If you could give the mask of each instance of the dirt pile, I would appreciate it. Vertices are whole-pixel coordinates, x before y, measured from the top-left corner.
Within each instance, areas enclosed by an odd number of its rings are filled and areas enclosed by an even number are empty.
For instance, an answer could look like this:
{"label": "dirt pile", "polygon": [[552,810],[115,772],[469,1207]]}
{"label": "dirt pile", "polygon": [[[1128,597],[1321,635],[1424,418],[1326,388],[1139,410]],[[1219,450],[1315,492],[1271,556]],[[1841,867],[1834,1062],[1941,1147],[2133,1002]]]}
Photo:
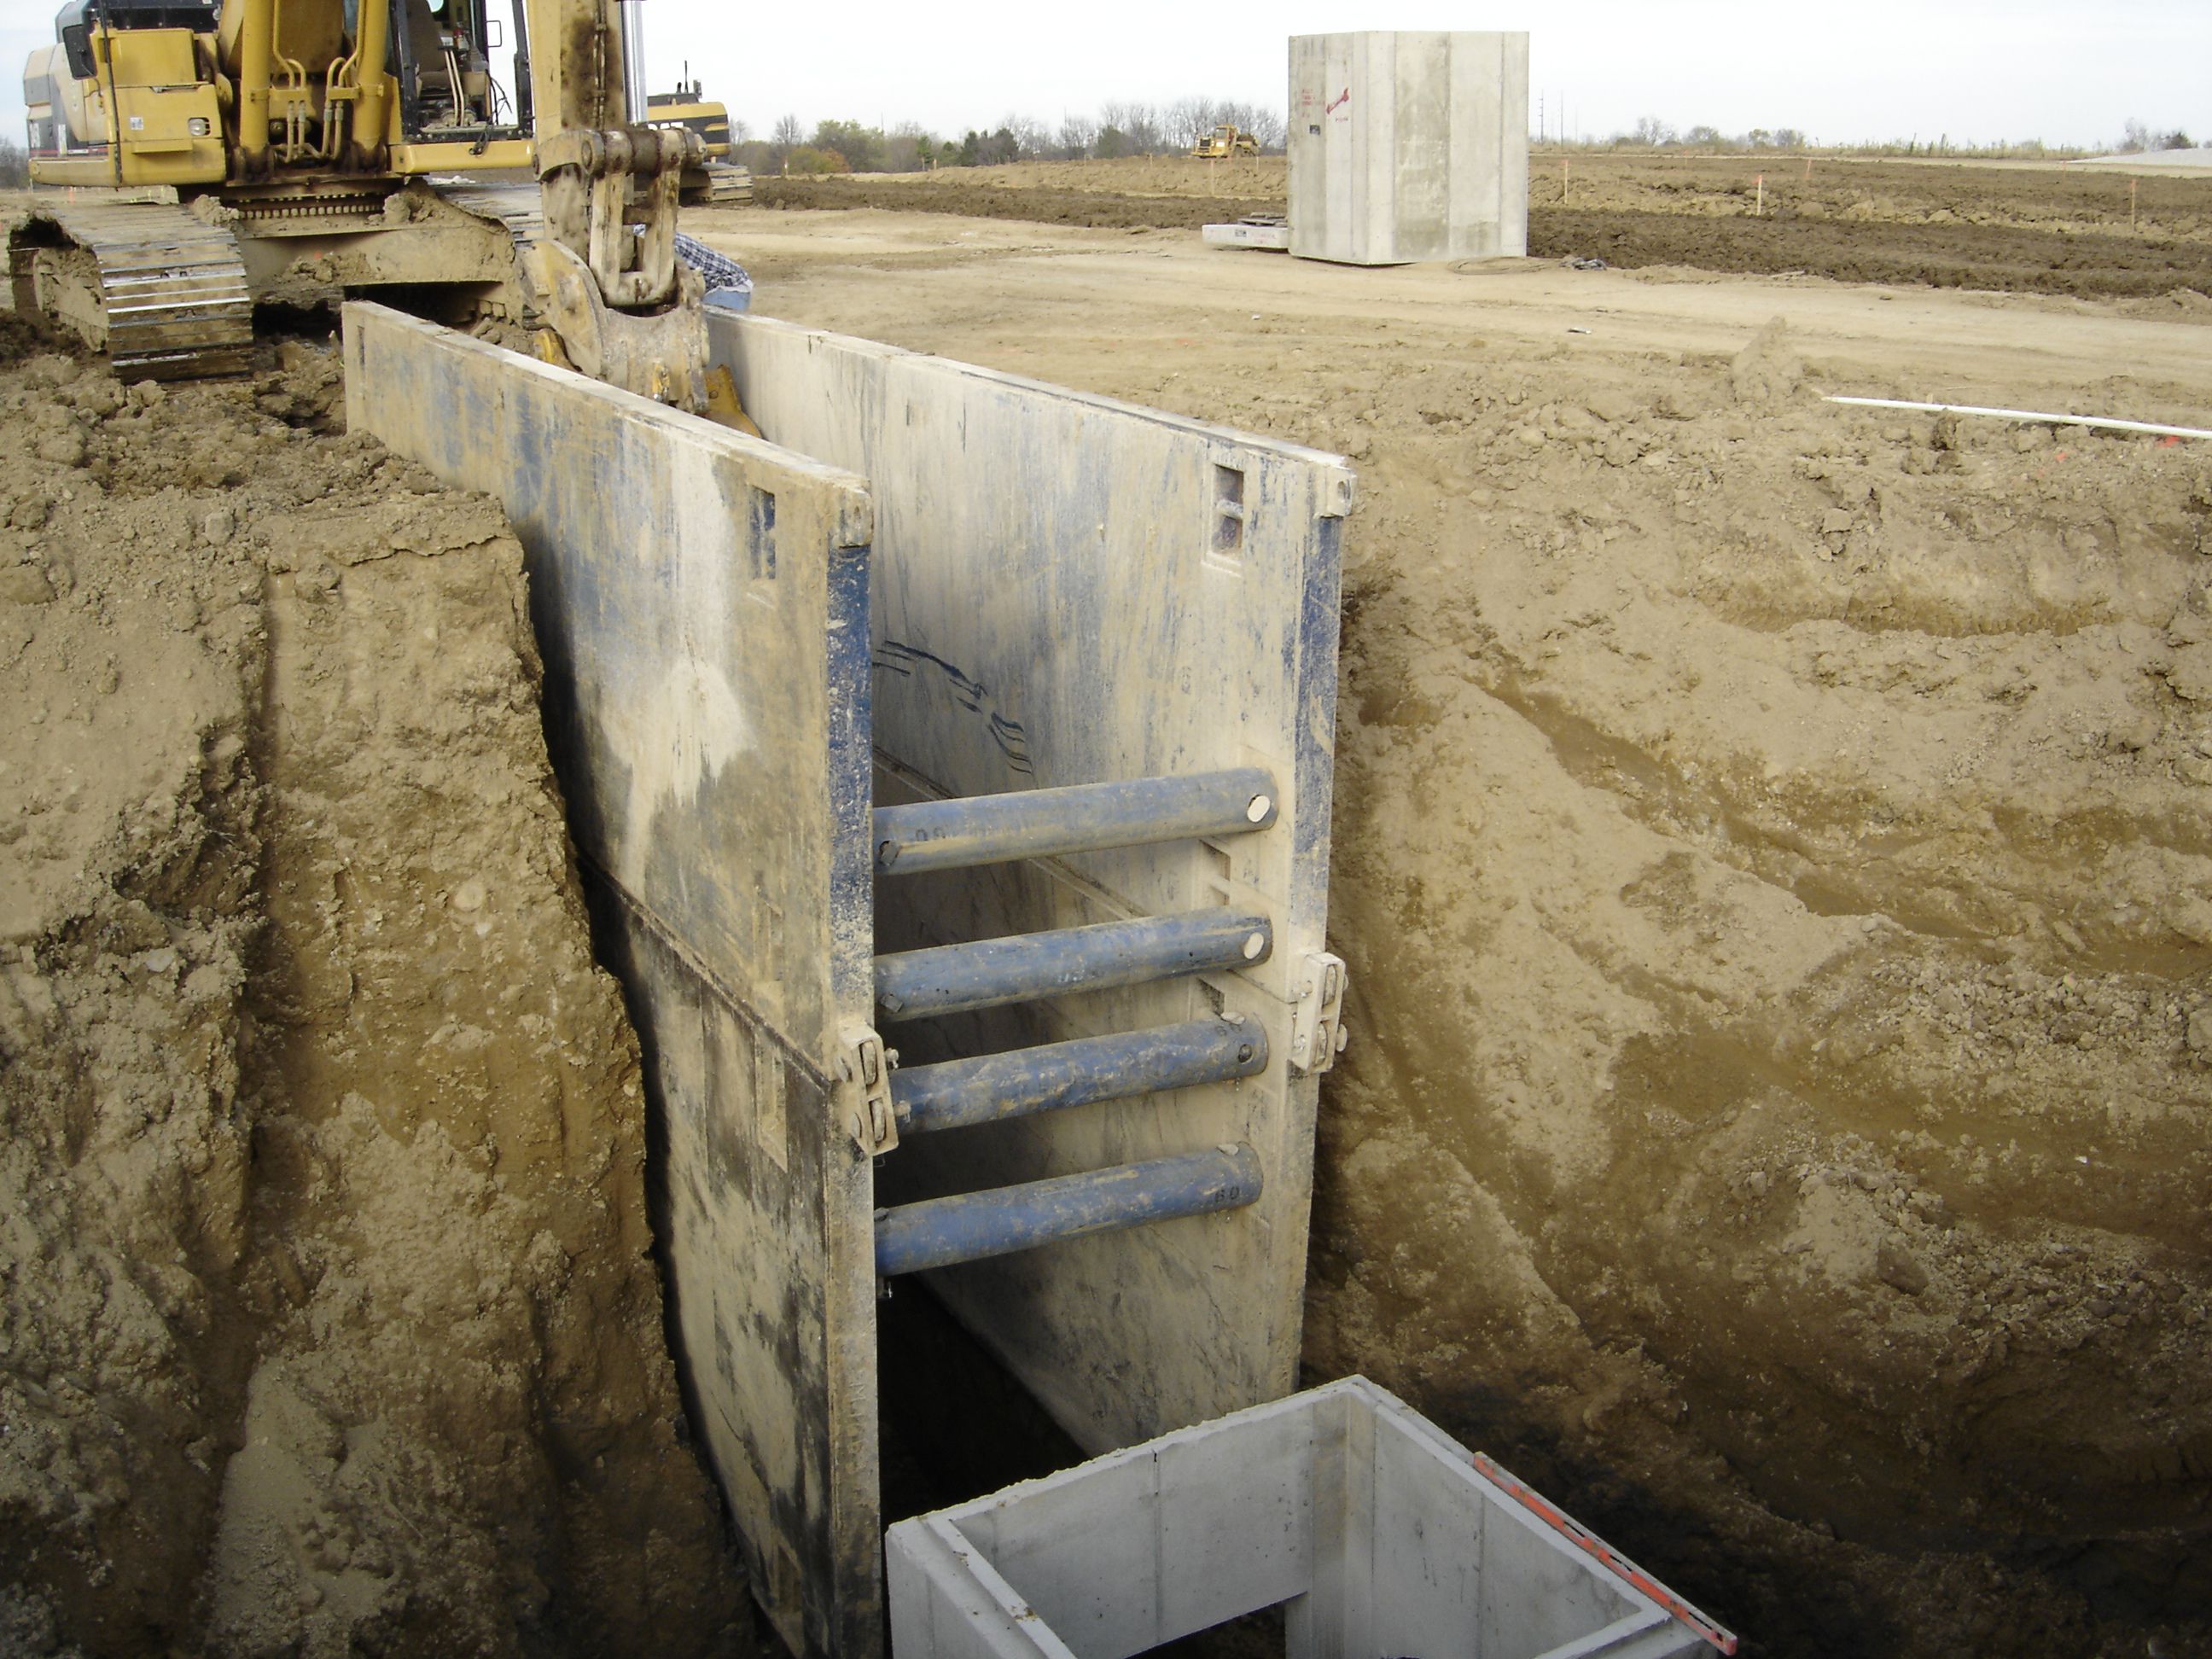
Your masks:
{"label": "dirt pile", "polygon": [[29,356],[15,331],[0,391],[0,700],[15,713],[0,738],[0,1648],[118,1655],[201,1645],[234,1653],[708,1651],[725,1640],[738,1607],[713,1498],[682,1437],[644,1218],[639,1059],[614,985],[595,968],[538,723],[520,552],[495,505],[453,494],[340,428],[335,356],[298,344],[245,385],[131,387],[71,357]]}
{"label": "dirt pile", "polygon": [[[2154,300],[2212,294],[2212,217],[2200,179],[2154,179],[2135,181],[2106,173],[1820,158],[1808,173],[1801,158],[1594,155],[1531,158],[1529,252],[1536,258],[1600,258],[1620,267],[1680,266],[1715,271],[1810,275],[1843,281]],[[1286,167],[1279,157],[1217,163],[1160,156],[1111,161],[1024,164],[916,174],[758,180],[755,199],[766,207],[927,211],[1111,228],[1184,228],[1285,209]]]}
{"label": "dirt pile", "polygon": [[2194,1651],[2212,1648],[2204,1498],[2212,1478],[2212,1264],[2206,1257],[2212,1116],[2212,679],[2198,678],[2212,619],[2212,455],[2170,444],[1841,410],[1817,401],[1778,323],[1729,362],[1571,376],[1530,362],[1352,371],[1304,435],[1364,453],[1369,503],[1352,531],[1333,933],[1353,968],[1360,1037],[1327,1100],[1309,1336],[1317,1370],[1376,1374],[1502,1455],[1782,1652]]}
{"label": "dirt pile", "polygon": [[1686,266],[1705,270],[1818,276],[1839,281],[2015,292],[2154,299],[2180,292],[2202,299],[2212,291],[2212,243],[2094,233],[2058,233],[2009,227],[1912,221],[1866,224],[1832,219],[1604,211],[1531,206],[1528,251],[1533,257],[1600,258],[1620,267]]}
{"label": "dirt pile", "polygon": [[864,208],[893,211],[924,211],[1112,229],[1171,228],[1195,229],[1207,223],[1234,220],[1248,213],[1281,213],[1284,205],[1279,196],[1240,198],[1167,194],[1135,196],[1100,190],[1029,189],[981,185],[908,183],[888,176],[849,179],[763,179],[756,181],[754,203],[767,209],[835,210]]}
{"label": "dirt pile", "polygon": [[[1996,226],[2072,234],[2131,234],[2166,240],[2212,241],[2212,207],[2201,179],[2149,176],[2136,179],[2053,161],[2039,166],[1826,155],[1811,158],[1778,152],[1711,155],[1548,150],[1533,152],[1528,161],[1531,206],[1701,217],[1749,216],[1757,203],[1779,216],[1856,223]],[[1213,161],[1166,155],[1102,161],[1020,163],[921,173],[832,178],[827,183],[935,192],[1092,192],[1134,198],[1254,198],[1280,202],[1287,191],[1287,161],[1279,155]]]}
{"label": "dirt pile", "polygon": [[1761,204],[1765,213],[1786,219],[1828,220],[1853,224],[2000,227],[2072,235],[2124,235],[2160,240],[2212,242],[2212,202],[2196,179],[2144,178],[2131,191],[2128,178],[2052,161],[2032,164],[1752,153],[1734,155],[1581,152],[1565,155],[1555,150],[1531,155],[1531,205],[1711,217],[1745,216]]}

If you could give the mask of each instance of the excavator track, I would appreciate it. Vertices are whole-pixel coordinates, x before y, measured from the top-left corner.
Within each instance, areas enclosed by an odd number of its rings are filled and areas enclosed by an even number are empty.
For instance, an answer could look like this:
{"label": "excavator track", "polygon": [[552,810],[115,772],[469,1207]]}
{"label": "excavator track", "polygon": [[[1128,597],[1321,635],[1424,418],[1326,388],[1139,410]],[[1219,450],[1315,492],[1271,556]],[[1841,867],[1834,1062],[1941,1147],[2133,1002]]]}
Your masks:
{"label": "excavator track", "polygon": [[206,223],[181,205],[154,203],[38,203],[9,231],[9,260],[19,309],[35,309],[106,349],[118,376],[161,380],[197,378],[244,373],[249,365],[252,333],[252,301],[240,249],[230,231]]}
{"label": "excavator track", "polygon": [[502,223],[511,238],[518,258],[532,246],[547,236],[541,191],[536,185],[468,183],[434,185],[438,195],[448,204],[477,217]]}
{"label": "excavator track", "polygon": [[752,176],[748,169],[712,160],[706,164],[695,184],[693,173],[686,173],[683,202],[684,205],[746,205],[753,201]]}

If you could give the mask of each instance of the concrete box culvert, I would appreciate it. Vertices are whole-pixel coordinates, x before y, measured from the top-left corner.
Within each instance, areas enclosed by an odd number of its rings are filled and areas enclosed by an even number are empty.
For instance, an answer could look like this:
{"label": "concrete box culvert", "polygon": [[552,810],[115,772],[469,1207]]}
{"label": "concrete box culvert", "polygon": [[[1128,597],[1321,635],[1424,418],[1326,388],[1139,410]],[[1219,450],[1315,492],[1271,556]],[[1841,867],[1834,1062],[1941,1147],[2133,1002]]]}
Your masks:
{"label": "concrete box culvert", "polygon": [[1387,1391],[1357,1376],[1168,1435],[953,1508],[900,1522],[885,1534],[894,1659],[1122,1659],[1255,1611],[1283,1605],[1290,1659],[1403,1656],[1409,1659],[1631,1659],[1735,1651],[1736,1639],[1486,1458],[1472,1455]]}

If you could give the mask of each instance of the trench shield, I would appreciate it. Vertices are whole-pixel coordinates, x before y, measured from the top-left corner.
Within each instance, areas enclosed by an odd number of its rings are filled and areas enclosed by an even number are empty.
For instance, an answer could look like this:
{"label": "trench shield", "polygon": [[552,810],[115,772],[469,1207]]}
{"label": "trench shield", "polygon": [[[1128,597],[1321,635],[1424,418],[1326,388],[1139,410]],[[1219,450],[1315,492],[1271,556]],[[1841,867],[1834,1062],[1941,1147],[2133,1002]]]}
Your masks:
{"label": "trench shield", "polygon": [[868,609],[872,509],[865,483],[835,468],[370,303],[343,312],[349,422],[449,483],[498,496],[526,550],[550,744],[592,901],[599,951],[621,976],[644,1049],[658,1139],[649,1166],[688,1407],[737,1522],[757,1592],[794,1652],[871,1656],[882,1646],[871,1161],[847,1133],[854,1090],[840,1071],[872,1008]]}
{"label": "trench shield", "polygon": [[1263,1030],[1270,1063],[1255,1074],[904,1139],[878,1172],[887,1201],[921,1200],[1249,1146],[1265,1178],[1256,1203],[935,1269],[931,1285],[1085,1449],[1098,1453],[1280,1396],[1294,1388],[1301,1327],[1318,1073],[1332,1056],[1312,1051],[1323,978],[1338,630],[1340,532],[1355,483],[1342,458],[1031,380],[764,318],[709,310],[710,350],[769,440],[867,477],[877,511],[872,639],[878,805],[1261,768],[1273,779],[1276,816],[1261,833],[1193,838],[922,874],[878,872],[877,950],[887,952],[1179,915],[1263,913],[1273,924],[1271,954],[1215,971],[894,1024],[878,1015],[904,1067],[1239,1015]]}

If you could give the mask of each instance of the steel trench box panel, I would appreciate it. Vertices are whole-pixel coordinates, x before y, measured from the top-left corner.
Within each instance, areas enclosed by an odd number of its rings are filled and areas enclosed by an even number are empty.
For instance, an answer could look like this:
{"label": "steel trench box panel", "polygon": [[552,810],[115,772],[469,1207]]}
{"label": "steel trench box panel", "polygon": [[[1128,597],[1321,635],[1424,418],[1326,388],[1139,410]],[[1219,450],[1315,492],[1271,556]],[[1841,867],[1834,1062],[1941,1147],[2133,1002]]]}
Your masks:
{"label": "steel trench box panel", "polygon": [[1340,458],[1032,381],[757,317],[709,312],[710,349],[769,440],[867,477],[878,513],[872,614],[878,804],[1261,766],[1275,776],[1280,817],[1262,833],[878,880],[878,950],[890,951],[1228,905],[1265,911],[1273,921],[1273,954],[1255,968],[883,1028],[908,1065],[1237,1012],[1261,1024],[1273,1059],[1254,1078],[904,1140],[878,1170],[883,1202],[907,1201],[1247,1142],[1259,1153],[1267,1186],[1255,1206],[1067,1243],[936,1273],[932,1284],[1088,1450],[1121,1446],[1282,1395],[1294,1385],[1302,1310],[1316,1079],[1291,1073],[1291,1021],[1303,969],[1324,944],[1336,676],[1340,526],[1352,501],[1353,476]]}
{"label": "steel trench box panel", "polygon": [[349,422],[450,483],[501,498],[526,550],[550,743],[599,928],[642,1036],[660,1144],[652,1172],[691,1419],[736,1515],[756,1589],[795,1651],[871,1656],[882,1646],[871,1168],[844,1133],[837,1070],[842,1026],[870,1018],[868,609],[871,501],[860,479],[618,391],[369,304],[344,308]]}

